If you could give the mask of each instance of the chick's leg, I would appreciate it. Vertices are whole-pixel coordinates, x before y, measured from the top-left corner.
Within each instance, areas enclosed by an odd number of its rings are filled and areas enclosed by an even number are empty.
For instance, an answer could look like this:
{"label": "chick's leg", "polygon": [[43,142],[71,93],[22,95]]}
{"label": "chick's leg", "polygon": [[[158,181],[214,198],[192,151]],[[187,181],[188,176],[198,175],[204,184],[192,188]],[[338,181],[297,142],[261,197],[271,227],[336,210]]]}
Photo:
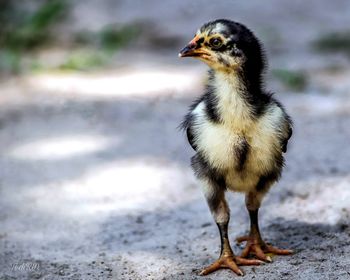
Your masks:
{"label": "chick's leg", "polygon": [[228,206],[226,201],[225,196],[224,190],[217,185],[212,183],[205,182],[204,192],[210,209],[219,230],[221,243],[221,251],[219,259],[212,264],[205,268],[201,271],[200,275],[206,275],[211,273],[217,270],[222,268],[226,268],[230,269],[238,275],[244,275],[242,270],[237,265],[258,265],[264,262],[258,260],[246,259],[241,257],[235,256],[231,248],[228,236],[228,226],[230,215]]}
{"label": "chick's leg", "polygon": [[256,192],[252,192],[246,195],[246,205],[249,213],[250,219],[250,232],[248,236],[244,236],[237,238],[237,242],[241,242],[245,241],[247,242],[246,246],[241,255],[241,257],[247,257],[252,254],[257,258],[263,261],[268,262],[272,261],[271,257],[266,254],[287,255],[294,253],[292,250],[281,249],[274,247],[269,244],[264,242],[261,236],[259,228],[258,219],[258,212],[263,195],[264,194]]}

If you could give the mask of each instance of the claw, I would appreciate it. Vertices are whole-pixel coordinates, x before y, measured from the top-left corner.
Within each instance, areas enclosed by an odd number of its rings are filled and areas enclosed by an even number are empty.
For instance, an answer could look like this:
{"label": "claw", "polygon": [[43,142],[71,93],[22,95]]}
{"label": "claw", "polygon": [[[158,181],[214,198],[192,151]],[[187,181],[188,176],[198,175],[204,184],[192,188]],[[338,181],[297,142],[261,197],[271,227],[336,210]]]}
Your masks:
{"label": "claw", "polygon": [[240,257],[235,257],[237,265],[260,265],[264,264],[264,262],[260,260],[256,259],[248,259]]}
{"label": "claw", "polygon": [[295,253],[292,251],[294,250],[285,249],[281,249],[274,247],[270,245],[266,245],[268,252],[273,253],[271,254],[282,255],[287,255]]}

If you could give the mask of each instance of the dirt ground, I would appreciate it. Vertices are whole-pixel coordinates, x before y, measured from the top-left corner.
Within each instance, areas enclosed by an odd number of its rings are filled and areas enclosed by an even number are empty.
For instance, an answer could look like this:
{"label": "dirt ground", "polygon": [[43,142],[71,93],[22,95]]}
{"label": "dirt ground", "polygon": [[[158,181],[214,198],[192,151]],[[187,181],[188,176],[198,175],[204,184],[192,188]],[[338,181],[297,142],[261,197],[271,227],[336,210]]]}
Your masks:
{"label": "dirt ground", "polygon": [[[116,58],[116,65],[113,69],[90,73],[45,73],[2,80],[0,100],[0,279],[193,279],[230,279],[238,276],[224,269],[206,277],[197,276],[199,270],[217,258],[219,253],[219,236],[204,199],[189,166],[189,159],[193,153],[184,136],[177,128],[190,103],[201,91],[206,68],[197,61],[177,59],[177,48],[168,47],[156,52],[149,47],[125,49]],[[291,68],[305,71],[310,79],[306,88],[301,94],[285,89],[269,76],[268,88],[274,90],[294,120],[295,128],[282,178],[265,199],[260,213],[262,232],[265,238],[274,245],[296,250],[294,255],[273,257],[273,263],[257,267],[242,267],[246,274],[242,279],[350,279],[350,152],[348,148],[350,136],[350,72],[349,59],[340,55],[314,53],[309,43],[325,31],[346,29],[350,22],[350,2],[346,1],[273,1],[248,1],[242,3],[227,1],[201,1],[201,5],[184,1],[153,1],[104,1],[77,1],[74,17],[75,27],[81,25],[97,28],[99,24],[115,21],[151,20],[157,23],[159,33],[178,42],[187,42],[202,23],[211,18],[229,17],[243,22],[255,30],[265,43],[271,68]],[[241,253],[242,247],[234,243],[234,239],[248,231],[248,219],[242,195],[233,193],[228,196],[231,210],[230,235],[235,253]],[[95,11],[96,16],[86,17],[87,11]],[[334,71],[335,64],[341,70]]]}

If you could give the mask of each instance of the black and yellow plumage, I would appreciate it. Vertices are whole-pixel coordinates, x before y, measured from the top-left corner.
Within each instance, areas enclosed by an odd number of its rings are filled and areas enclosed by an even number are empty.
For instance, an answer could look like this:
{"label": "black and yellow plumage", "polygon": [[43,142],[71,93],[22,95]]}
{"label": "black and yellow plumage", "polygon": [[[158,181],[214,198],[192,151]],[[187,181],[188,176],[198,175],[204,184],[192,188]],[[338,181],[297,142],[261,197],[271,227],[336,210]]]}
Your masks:
{"label": "black and yellow plumage", "polygon": [[[221,239],[221,254],[218,260],[202,271],[203,276],[222,267],[228,267],[238,274],[243,275],[242,271],[237,265],[253,265],[272,261],[266,253],[289,254],[291,250],[281,250],[266,244],[261,237],[258,225],[258,212],[262,199],[273,184],[280,178],[284,162],[283,154],[287,149],[288,141],[292,134],[292,122],[282,105],[269,93],[264,90],[262,81],[265,62],[261,44],[251,31],[242,24],[227,20],[217,20],[203,25],[192,40],[180,53],[180,57],[195,57],[209,65],[210,69],[205,93],[194,102],[184,120],[182,125],[186,132],[189,143],[196,152],[192,159],[192,167],[201,184],[210,209],[219,228]],[[241,192],[246,195],[246,205],[250,215],[251,223],[251,228],[249,236],[238,239],[247,241],[247,245],[240,258],[234,255],[228,239],[227,227],[229,220],[229,210],[225,197],[226,190]],[[257,259],[245,259],[251,253],[255,255]]]}

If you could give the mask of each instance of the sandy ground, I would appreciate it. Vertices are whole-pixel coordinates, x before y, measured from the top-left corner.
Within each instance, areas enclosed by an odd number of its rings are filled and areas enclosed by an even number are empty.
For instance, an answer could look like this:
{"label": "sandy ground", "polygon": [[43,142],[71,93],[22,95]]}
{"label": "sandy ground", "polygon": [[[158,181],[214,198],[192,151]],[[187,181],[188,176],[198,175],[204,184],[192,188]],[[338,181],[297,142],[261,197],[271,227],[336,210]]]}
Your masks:
{"label": "sandy ground", "polygon": [[[232,272],[223,270],[204,278],[197,276],[199,270],[217,258],[219,251],[219,236],[199,187],[189,167],[189,160],[193,152],[188,146],[184,136],[177,128],[192,99],[200,93],[205,65],[176,59],[176,48],[156,53],[150,51],[126,50],[117,57],[119,67],[106,71],[88,74],[59,74],[51,73],[14,78],[1,82],[0,143],[0,279],[221,279],[236,278]],[[199,5],[167,0],[171,13],[157,1],[150,1],[144,16],[165,24],[160,27],[186,42],[204,18],[228,16],[229,12],[239,19],[257,28],[260,34],[265,34],[260,26],[273,26],[282,37],[277,51],[273,50],[274,42],[267,39],[267,49],[270,53],[272,67],[288,66],[308,71],[310,82],[305,93],[283,92],[280,84],[270,81],[268,86],[280,92],[276,95],[285,105],[295,122],[295,131],[287,156],[287,164],[282,179],[271,191],[264,202],[261,211],[261,225],[263,234],[267,240],[278,246],[294,249],[296,253],[292,256],[274,257],[273,263],[258,267],[244,267],[245,279],[350,279],[350,177],[349,173],[350,101],[348,61],[342,57],[316,55],[307,46],[323,29],[337,29],[348,20],[346,9],[349,5],[347,1],[309,1],[305,5],[301,0],[278,7],[279,1],[270,1],[272,5],[260,4],[235,4],[227,11],[227,1],[221,1],[216,7],[212,4],[198,13]],[[243,248],[234,243],[234,238],[247,232],[248,220],[242,194],[228,194],[231,211],[230,236],[237,255]],[[136,8],[141,2],[118,1],[115,10],[121,21],[127,21],[124,11],[129,11],[130,18],[142,18]],[[98,6],[107,16],[90,21],[78,15],[85,11],[77,3],[76,15],[79,25],[94,22],[112,21],[112,6]],[[327,67],[340,63],[344,68],[337,72],[329,72]],[[176,21],[182,29],[181,33],[172,24]],[[299,37],[291,27],[301,32]]]}

